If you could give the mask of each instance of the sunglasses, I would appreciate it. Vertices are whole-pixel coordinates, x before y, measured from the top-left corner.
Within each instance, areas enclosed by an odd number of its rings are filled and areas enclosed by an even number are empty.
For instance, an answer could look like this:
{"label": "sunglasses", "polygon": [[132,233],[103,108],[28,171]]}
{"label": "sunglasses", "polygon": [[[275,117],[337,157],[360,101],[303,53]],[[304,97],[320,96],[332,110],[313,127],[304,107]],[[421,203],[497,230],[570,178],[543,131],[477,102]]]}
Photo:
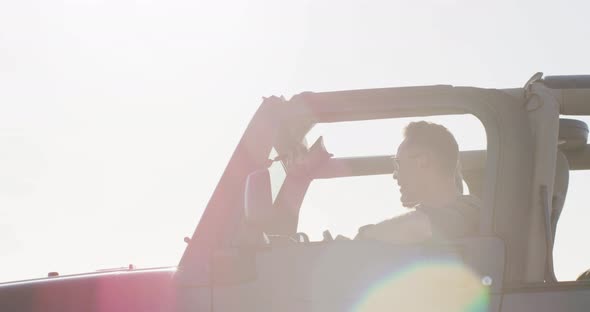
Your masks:
{"label": "sunglasses", "polygon": [[423,154],[416,154],[408,157],[401,158],[393,156],[391,158],[393,165],[393,171],[395,172],[399,171],[400,165],[400,161],[403,161],[411,159],[415,159],[421,156]]}

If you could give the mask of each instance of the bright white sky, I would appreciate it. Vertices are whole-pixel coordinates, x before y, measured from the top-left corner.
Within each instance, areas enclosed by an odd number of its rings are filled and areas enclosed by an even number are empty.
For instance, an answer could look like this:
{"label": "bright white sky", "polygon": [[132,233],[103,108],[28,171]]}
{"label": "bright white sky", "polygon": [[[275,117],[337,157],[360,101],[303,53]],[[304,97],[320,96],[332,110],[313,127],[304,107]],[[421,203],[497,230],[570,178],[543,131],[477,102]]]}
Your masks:
{"label": "bright white sky", "polygon": [[[291,95],[304,91],[323,91],[413,85],[446,84],[486,87],[520,87],[537,70],[550,74],[590,74],[590,29],[587,23],[588,1],[484,1],[462,0],[369,2],[340,0],[313,1],[148,1],[48,0],[0,1],[0,249],[0,281],[47,276],[47,272],[74,273],[135,264],[140,267],[175,265],[185,246],[182,237],[190,236],[237,142],[264,95]],[[569,256],[556,259],[559,276],[570,279],[590,266],[590,253],[565,244],[560,250]],[[572,225],[583,227],[589,213],[581,209]]]}

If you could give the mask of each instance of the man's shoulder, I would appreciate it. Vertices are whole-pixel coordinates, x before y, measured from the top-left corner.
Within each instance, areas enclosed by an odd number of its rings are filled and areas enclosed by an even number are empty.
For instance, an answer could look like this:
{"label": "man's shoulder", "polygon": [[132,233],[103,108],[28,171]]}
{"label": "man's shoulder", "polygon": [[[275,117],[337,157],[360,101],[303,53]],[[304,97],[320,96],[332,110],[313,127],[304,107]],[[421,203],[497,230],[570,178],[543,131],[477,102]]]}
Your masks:
{"label": "man's shoulder", "polygon": [[424,239],[431,234],[430,233],[428,217],[421,211],[412,210],[400,215],[380,222],[376,224],[370,224],[361,227],[355,239],[375,239],[394,242],[410,242],[419,241]]}
{"label": "man's shoulder", "polygon": [[479,227],[481,200],[475,196],[471,195],[460,195],[454,202],[443,207],[426,207],[422,206],[417,208],[425,213],[429,217],[433,230],[433,234],[437,234],[448,238],[459,237],[476,233]]}
{"label": "man's shoulder", "polygon": [[466,221],[474,224],[475,225],[479,225],[480,212],[482,204],[481,200],[477,197],[472,195],[463,195],[458,198],[454,208],[458,210],[462,214]]}
{"label": "man's shoulder", "polygon": [[415,208],[419,210],[427,212],[430,211],[435,211],[450,212],[457,211],[461,212],[466,211],[472,212],[473,211],[479,211],[482,204],[480,199],[478,197],[471,195],[459,195],[455,200],[448,204],[443,206],[433,207],[424,206],[420,205]]}

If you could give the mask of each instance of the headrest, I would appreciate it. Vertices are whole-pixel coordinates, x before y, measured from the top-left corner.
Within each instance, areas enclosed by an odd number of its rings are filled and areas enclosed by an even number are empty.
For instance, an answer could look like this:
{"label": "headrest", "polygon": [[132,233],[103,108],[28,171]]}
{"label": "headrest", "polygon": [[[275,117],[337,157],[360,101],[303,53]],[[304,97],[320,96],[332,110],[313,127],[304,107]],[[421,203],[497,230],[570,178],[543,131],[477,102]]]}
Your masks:
{"label": "headrest", "polygon": [[569,181],[569,172],[570,168],[566,157],[562,151],[558,151],[556,156],[556,165],[554,181],[552,201],[551,220],[551,231],[554,240],[555,240],[555,236],[557,224],[561,213],[563,209],[567,193]]}
{"label": "headrest", "polygon": [[561,196],[565,198],[567,192],[569,181],[569,172],[570,168],[566,156],[560,151],[558,151],[556,157],[556,164],[554,180],[554,186],[553,190],[554,192],[554,196]]}
{"label": "headrest", "polygon": [[251,225],[261,227],[265,225],[272,216],[272,197],[270,175],[267,169],[255,171],[248,175],[246,182],[244,204],[246,222]]}
{"label": "headrest", "polygon": [[581,149],[585,148],[587,141],[589,132],[588,127],[586,123],[582,121],[573,119],[559,119],[559,146],[560,150],[565,151],[569,151],[574,150]]}

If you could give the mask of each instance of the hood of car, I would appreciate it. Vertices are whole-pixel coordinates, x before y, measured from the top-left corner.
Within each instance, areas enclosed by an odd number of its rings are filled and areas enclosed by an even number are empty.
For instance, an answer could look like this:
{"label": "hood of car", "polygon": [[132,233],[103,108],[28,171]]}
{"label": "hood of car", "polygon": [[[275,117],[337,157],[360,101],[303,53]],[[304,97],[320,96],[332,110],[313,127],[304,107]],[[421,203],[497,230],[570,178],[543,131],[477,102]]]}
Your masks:
{"label": "hood of car", "polygon": [[5,311],[152,311],[172,310],[175,303],[175,289],[173,279],[176,268],[166,268],[90,273],[17,282],[7,283],[0,285],[0,310]]}

